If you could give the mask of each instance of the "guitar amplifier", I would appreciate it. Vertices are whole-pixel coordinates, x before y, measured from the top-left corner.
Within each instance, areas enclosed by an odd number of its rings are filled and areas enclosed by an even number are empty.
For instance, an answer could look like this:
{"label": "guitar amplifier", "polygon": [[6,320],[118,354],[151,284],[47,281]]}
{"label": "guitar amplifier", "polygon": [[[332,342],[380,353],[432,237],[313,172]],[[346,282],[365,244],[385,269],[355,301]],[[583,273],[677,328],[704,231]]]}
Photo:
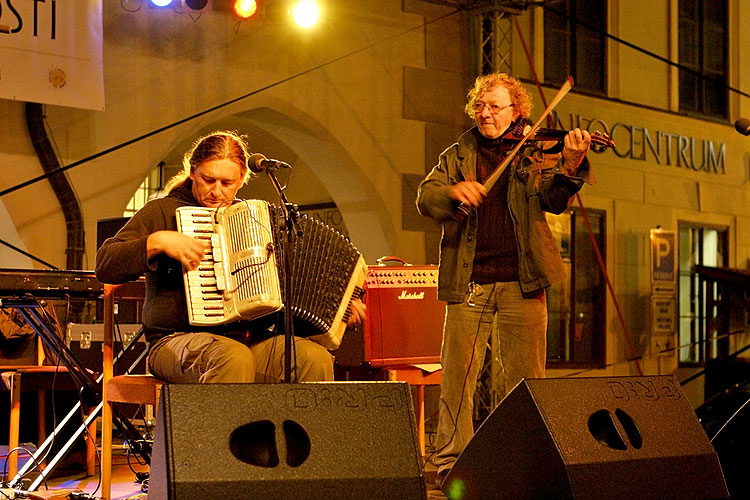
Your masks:
{"label": "guitar amplifier", "polygon": [[438,268],[434,265],[369,266],[365,287],[366,291],[364,301],[367,308],[367,315],[364,324],[346,330],[341,346],[334,352],[338,365],[346,367],[369,366],[376,367],[411,364],[439,363],[445,310],[445,303],[437,299]]}

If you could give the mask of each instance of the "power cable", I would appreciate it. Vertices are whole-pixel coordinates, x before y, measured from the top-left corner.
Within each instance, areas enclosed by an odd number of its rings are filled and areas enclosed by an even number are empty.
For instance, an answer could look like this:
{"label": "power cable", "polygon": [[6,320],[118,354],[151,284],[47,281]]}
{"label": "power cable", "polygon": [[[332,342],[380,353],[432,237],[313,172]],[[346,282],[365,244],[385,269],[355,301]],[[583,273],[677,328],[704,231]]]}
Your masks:
{"label": "power cable", "polygon": [[252,91],[169,124],[89,156],[65,166],[63,166],[0,191],[0,198],[25,187],[101,157],[188,122],[196,119],[212,112],[223,108],[290,81],[318,70],[387,42],[414,31],[422,29],[431,24],[442,20],[454,15],[460,11],[456,10],[430,20],[401,32],[325,62]]}

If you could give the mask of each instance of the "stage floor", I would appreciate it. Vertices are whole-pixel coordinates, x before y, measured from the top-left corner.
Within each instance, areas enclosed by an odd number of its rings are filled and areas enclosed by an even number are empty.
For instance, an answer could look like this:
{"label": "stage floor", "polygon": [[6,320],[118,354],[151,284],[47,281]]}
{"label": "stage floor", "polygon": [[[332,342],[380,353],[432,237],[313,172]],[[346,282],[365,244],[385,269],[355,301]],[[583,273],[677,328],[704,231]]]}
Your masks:
{"label": "stage floor", "polygon": [[[148,472],[148,466],[137,464],[132,458],[129,466],[126,454],[120,449],[115,449],[113,456],[113,466],[111,500],[145,500],[148,496],[141,491],[141,486],[136,480],[136,472]],[[99,469],[97,468],[96,475],[87,478],[83,472],[55,471],[47,481],[47,491],[42,487],[36,492],[38,496],[51,500],[61,500],[66,498],[71,491],[80,491],[92,495],[96,498],[101,497],[101,489],[99,485]],[[427,500],[442,500],[446,498],[443,493],[433,486],[434,468],[428,465],[425,473],[427,477]],[[355,497],[350,500],[357,500]]]}

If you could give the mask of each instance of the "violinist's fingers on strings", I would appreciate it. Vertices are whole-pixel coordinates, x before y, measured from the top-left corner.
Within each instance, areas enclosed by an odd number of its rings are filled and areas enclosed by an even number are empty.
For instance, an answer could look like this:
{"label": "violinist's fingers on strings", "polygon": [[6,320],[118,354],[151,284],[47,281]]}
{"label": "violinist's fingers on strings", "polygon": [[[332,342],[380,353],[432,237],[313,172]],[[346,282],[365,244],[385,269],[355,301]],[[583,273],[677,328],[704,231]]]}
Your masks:
{"label": "violinist's fingers on strings", "polygon": [[586,141],[590,141],[590,134],[587,130],[582,130],[579,128],[575,128],[567,132],[571,137],[578,142]]}
{"label": "violinist's fingers on strings", "polygon": [[587,150],[591,141],[591,136],[588,131],[575,128],[568,132],[564,139],[564,146],[568,149],[580,151]]}

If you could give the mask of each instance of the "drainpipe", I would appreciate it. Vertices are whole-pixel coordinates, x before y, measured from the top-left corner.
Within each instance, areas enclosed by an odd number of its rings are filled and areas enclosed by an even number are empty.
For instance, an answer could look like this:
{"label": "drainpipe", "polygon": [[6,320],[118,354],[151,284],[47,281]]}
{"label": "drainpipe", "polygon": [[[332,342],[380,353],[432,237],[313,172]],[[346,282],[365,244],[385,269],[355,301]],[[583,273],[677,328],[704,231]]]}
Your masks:
{"label": "drainpipe", "polygon": [[[76,196],[65,174],[61,173],[47,177],[60,204],[65,219],[67,235],[66,262],[66,270],[80,270],[82,267],[85,244],[82,212]],[[38,158],[45,173],[55,171],[61,167],[59,160],[50,142],[44,122],[43,106],[38,103],[26,103],[26,118],[28,131]]]}

